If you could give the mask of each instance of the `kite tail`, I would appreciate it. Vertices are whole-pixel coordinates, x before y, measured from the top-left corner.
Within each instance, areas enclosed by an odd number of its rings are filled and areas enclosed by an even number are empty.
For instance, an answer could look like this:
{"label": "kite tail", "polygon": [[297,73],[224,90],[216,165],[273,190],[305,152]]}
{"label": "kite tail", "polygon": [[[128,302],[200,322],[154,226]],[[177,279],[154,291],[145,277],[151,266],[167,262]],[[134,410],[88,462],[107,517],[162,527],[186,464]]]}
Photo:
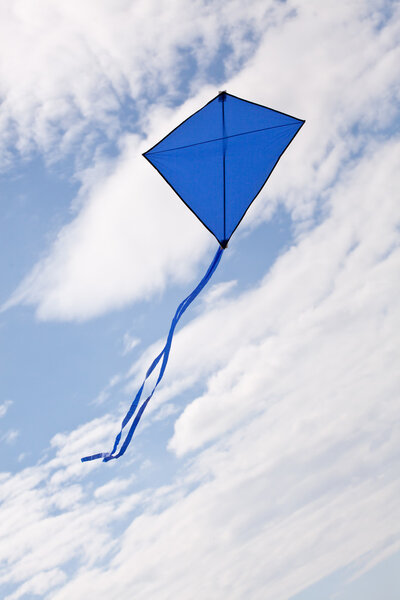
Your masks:
{"label": "kite tail", "polygon": [[[124,454],[131,440],[137,426],[146,407],[153,395],[164,374],[167,364],[171,348],[173,335],[176,327],[182,315],[193,301],[199,294],[211,278],[220,261],[224,248],[220,245],[207,271],[195,289],[180,303],[172,320],[170,328],[164,348],[153,361],[146,373],[145,378],[121,424],[121,428],[115,439],[114,445],[111,452],[103,452],[81,458],[82,462],[90,461],[102,458],[104,463],[117,458]],[[162,358],[162,361],[158,377],[156,382],[151,392],[143,402],[140,407],[120,448],[117,452],[122,436],[123,430],[128,424],[135,413],[140,401],[145,384],[147,380]]]}

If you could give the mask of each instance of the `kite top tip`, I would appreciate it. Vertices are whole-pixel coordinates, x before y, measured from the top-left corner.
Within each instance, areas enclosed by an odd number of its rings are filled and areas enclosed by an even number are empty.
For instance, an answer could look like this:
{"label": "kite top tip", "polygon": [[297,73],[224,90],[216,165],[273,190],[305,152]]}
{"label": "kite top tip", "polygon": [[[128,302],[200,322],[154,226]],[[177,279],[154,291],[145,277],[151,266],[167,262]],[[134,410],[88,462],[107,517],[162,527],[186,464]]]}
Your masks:
{"label": "kite top tip", "polygon": [[226,92],[227,94],[226,90],[222,90],[224,91],[219,91],[218,93],[219,101],[222,102],[224,101],[226,97]]}

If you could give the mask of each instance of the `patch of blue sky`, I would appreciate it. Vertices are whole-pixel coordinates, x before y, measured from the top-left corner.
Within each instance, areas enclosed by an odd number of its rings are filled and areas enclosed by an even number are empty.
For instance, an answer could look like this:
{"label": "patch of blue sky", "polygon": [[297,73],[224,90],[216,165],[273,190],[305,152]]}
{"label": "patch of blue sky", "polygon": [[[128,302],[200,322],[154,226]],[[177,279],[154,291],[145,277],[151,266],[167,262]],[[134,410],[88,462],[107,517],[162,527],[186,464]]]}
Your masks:
{"label": "patch of blue sky", "polygon": [[396,7],[396,3],[391,0],[380,0],[379,10],[374,9],[374,18],[375,28],[379,31],[383,29],[393,17],[395,13]]}
{"label": "patch of blue sky", "polygon": [[67,223],[71,217],[69,207],[79,188],[79,183],[71,178],[72,166],[69,159],[48,169],[42,157],[37,156],[28,161],[18,160],[10,172],[0,176],[0,217],[1,221],[0,252],[0,267],[2,275],[0,302],[4,301],[31,268],[33,264],[47,249],[63,225]]}
{"label": "patch of blue sky", "polygon": [[[106,385],[108,381],[123,365],[128,366],[128,358],[121,356],[119,345],[120,332],[124,331],[119,315],[112,314],[101,321],[90,321],[81,325],[39,322],[32,318],[32,308],[19,307],[9,311],[6,318],[2,316],[0,348],[1,359],[1,393],[3,398],[11,399],[13,404],[1,423],[2,427],[17,428],[21,434],[10,450],[0,456],[0,469],[7,470],[18,467],[16,461],[20,453],[26,453],[28,465],[36,461],[55,433],[70,430],[95,416],[91,402],[99,394],[99,386]],[[114,401],[120,399],[116,390]]]}

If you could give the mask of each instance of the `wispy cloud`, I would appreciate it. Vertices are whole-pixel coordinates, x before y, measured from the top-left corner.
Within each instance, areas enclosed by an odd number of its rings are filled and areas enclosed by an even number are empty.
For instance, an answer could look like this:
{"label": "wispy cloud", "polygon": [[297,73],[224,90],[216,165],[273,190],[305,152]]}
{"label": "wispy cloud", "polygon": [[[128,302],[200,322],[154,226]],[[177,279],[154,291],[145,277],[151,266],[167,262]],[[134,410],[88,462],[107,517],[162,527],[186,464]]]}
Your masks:
{"label": "wispy cloud", "polygon": [[20,433],[17,429],[10,429],[5,433],[3,434],[1,439],[7,444],[10,445],[14,443],[18,437]]}
{"label": "wispy cloud", "polygon": [[111,392],[115,386],[119,384],[122,378],[121,374],[115,374],[110,380],[106,386],[99,392],[95,398],[92,403],[96,405],[100,405],[105,403],[110,396]]}
{"label": "wispy cloud", "polygon": [[132,351],[136,346],[140,344],[140,339],[134,336],[133,336],[128,332],[127,331],[124,335],[123,340],[123,354],[125,355]]}
{"label": "wispy cloud", "polygon": [[4,417],[6,414],[8,410],[13,403],[11,400],[7,400],[0,404],[0,418]]}
{"label": "wispy cloud", "polygon": [[[245,7],[239,0],[232,0],[228,5],[218,2],[186,2],[182,0],[173,0],[167,3],[151,2],[119,2],[115,4],[87,0],[83,6],[42,0],[33,9],[27,0],[18,0],[1,6],[0,52],[9,58],[0,67],[2,114],[0,125],[3,165],[12,159],[10,153],[14,148],[24,155],[37,148],[51,159],[73,149],[82,156],[109,140],[116,141],[122,130],[134,126],[139,116],[145,119],[148,105],[154,99],[161,97],[169,103],[175,102],[210,75],[211,68],[218,57],[221,74],[235,70],[251,52],[266,23],[267,14],[280,20],[289,10],[284,6],[250,0]],[[193,71],[192,79],[187,78],[188,66]]]}
{"label": "wispy cloud", "polygon": [[213,285],[207,293],[203,297],[203,301],[208,304],[212,304],[229,293],[237,284],[236,279],[231,281],[223,282],[222,283]]}

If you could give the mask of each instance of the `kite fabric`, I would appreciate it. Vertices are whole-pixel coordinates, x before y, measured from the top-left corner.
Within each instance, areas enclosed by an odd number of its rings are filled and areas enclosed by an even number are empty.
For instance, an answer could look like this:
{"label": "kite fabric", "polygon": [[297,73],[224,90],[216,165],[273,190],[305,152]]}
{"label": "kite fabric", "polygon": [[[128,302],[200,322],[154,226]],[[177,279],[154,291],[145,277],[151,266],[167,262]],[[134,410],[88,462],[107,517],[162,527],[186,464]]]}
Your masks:
{"label": "kite fabric", "polygon": [[[164,374],[170,353],[174,331],[182,315],[208,282],[217,267],[229,240],[243,218],[249,207],[263,187],[283,153],[305,122],[289,115],[239,98],[224,91],[187,119],[143,155],[172,188],[186,205],[215,237],[219,243],[219,247],[205,275],[195,289],[180,304],[172,321],[164,348],[149,367],[144,380],[124,419],[111,451],[99,453],[82,458],[82,462],[103,458],[104,463],[119,457],[125,453],[142,415]],[[157,380],[151,392],[139,407],[145,383],[161,360],[161,366]],[[132,424],[120,448],[123,431],[133,418]]]}

